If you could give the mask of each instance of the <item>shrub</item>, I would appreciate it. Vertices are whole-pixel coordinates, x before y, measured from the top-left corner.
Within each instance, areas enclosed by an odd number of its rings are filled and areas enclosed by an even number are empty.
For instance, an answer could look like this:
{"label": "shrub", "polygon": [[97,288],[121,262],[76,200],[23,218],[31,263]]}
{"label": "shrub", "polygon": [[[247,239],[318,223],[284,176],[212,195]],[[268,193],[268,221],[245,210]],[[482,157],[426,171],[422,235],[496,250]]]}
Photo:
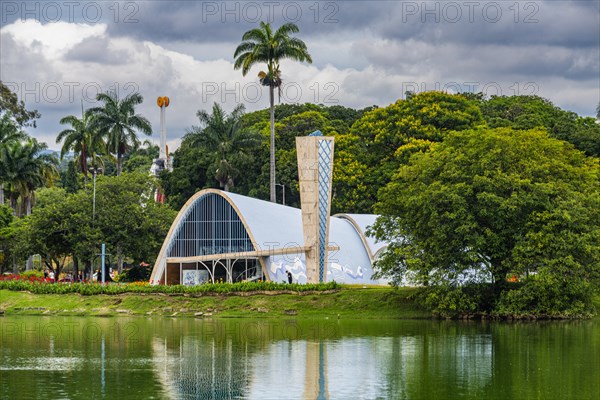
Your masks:
{"label": "shrub", "polygon": [[217,294],[262,291],[289,291],[304,292],[317,291],[338,290],[341,286],[335,282],[320,284],[289,284],[270,282],[211,283],[195,286],[173,285],[150,285],[145,282],[139,282],[123,284],[77,283],[57,283],[53,284],[35,280],[9,279],[0,280],[0,290],[27,291],[37,294],[55,294],[78,293],[82,295],[95,295],[99,294],[112,295],[126,293],[153,293],[176,294]]}
{"label": "shrub", "polygon": [[40,278],[44,278],[44,274],[43,271],[33,270],[28,270],[30,271],[25,271],[19,274],[22,277],[27,277],[25,278],[33,277]]}

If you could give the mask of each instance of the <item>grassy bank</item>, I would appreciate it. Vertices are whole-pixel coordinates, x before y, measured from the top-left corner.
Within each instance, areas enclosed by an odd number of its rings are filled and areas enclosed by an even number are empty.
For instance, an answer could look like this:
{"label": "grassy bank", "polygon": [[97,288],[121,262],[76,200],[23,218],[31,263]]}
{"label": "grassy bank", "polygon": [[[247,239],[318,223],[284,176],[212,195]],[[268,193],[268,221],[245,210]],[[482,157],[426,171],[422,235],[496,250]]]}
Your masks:
{"label": "grassy bank", "polygon": [[254,293],[210,295],[128,293],[113,295],[102,295],[84,296],[75,293],[67,294],[34,294],[27,292],[0,290],[0,309],[7,315],[23,314],[32,315],[88,315],[104,316],[127,315],[155,315],[185,317],[194,317],[203,312],[203,317],[275,317],[292,316],[314,318],[322,317],[351,319],[418,318],[429,318],[431,314],[414,303],[409,297],[416,289],[404,288],[396,290],[389,288],[343,288],[336,291],[304,293]]}

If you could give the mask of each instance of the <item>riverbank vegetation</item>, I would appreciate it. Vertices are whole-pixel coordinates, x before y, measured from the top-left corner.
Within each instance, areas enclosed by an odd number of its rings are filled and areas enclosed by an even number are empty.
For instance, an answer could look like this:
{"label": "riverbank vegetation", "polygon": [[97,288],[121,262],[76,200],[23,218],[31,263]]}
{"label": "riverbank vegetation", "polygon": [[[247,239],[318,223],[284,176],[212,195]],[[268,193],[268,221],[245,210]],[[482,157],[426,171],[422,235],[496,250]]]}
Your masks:
{"label": "riverbank vegetation", "polygon": [[4,290],[0,289],[0,308],[7,315],[21,314],[46,315],[50,314],[111,316],[122,315],[150,315],[188,317],[290,317],[364,319],[431,318],[431,313],[410,298],[415,292],[415,288],[405,288],[398,290],[390,288],[339,288],[335,290],[293,292],[289,290],[251,292],[231,294],[222,293],[210,295],[182,293],[163,294],[153,293],[126,293],[122,294],[85,296],[78,294],[34,294],[29,292]]}
{"label": "riverbank vegetation", "polygon": [[[171,293],[149,292],[135,292],[88,295],[76,293],[35,294],[31,292],[0,289],[0,314],[13,315],[76,315],[89,316],[150,315],[170,317],[277,317],[365,319],[415,319],[450,318],[434,311],[418,297],[424,293],[420,288],[353,287],[342,285],[333,290],[310,290],[286,287],[280,290],[266,290],[220,293],[177,293],[177,289],[173,289]],[[552,318],[547,315],[526,314],[508,315],[477,313],[455,314],[454,318],[474,320],[484,319],[505,320],[531,320]],[[600,295],[592,299],[596,309],[600,309]]]}

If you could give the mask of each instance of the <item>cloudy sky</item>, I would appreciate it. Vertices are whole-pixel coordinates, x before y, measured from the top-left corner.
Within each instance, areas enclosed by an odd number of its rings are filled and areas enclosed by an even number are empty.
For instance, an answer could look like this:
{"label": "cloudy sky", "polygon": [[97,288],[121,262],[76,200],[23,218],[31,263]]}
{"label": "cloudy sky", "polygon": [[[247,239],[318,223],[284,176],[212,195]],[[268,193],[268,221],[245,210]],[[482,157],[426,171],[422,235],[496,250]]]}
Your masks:
{"label": "cloudy sky", "polygon": [[1,0],[0,5],[0,79],[24,99],[28,107],[38,109],[43,116],[29,133],[56,149],[55,136],[62,128],[57,121],[66,114],[80,115],[82,102],[85,108],[94,107],[97,92],[117,90],[121,96],[139,91],[146,101],[138,110],[149,119],[158,133],[159,113],[155,101],[158,96],[170,96],[171,103],[167,111],[167,126],[170,148],[174,149],[187,128],[197,123],[196,110],[211,108],[216,101],[229,110],[242,101],[250,111],[268,107],[268,91],[259,86],[256,77],[261,68],[255,66],[245,78],[233,68],[233,53],[244,32],[258,25],[259,21],[271,21],[275,26],[294,21],[300,28],[299,37],[305,41],[314,61],[312,65],[282,62],[284,84],[282,102],[292,103],[313,102],[329,105],[339,104],[351,107],[385,106],[402,97],[407,90],[483,91],[489,95],[537,94],[581,115],[592,116],[600,100],[600,0],[562,1],[360,1],[250,1],[228,2],[198,1],[65,1],[29,2]]}

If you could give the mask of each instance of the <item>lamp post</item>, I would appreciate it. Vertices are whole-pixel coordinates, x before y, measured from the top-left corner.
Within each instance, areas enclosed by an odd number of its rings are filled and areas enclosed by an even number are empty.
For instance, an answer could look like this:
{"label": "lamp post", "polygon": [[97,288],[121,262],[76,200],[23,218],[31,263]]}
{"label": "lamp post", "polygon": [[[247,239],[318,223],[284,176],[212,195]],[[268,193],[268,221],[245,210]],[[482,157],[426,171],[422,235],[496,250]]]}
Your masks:
{"label": "lamp post", "polygon": [[[102,170],[103,171],[101,167],[95,167],[93,166],[89,168],[89,170],[92,174],[93,178],[93,201],[92,222],[94,226],[95,224],[95,218],[96,198],[96,177],[97,173],[102,173]],[[90,282],[93,282],[93,259],[92,262],[90,266]]]}
{"label": "lamp post", "polygon": [[279,186],[283,187],[282,188],[282,204],[285,205],[285,186],[286,185],[277,183],[274,185]]}
{"label": "lamp post", "polygon": [[102,173],[102,171],[103,171],[101,167],[90,167],[89,170],[92,173],[93,177],[93,222],[95,219],[95,210],[96,190],[96,177],[97,173]]}

